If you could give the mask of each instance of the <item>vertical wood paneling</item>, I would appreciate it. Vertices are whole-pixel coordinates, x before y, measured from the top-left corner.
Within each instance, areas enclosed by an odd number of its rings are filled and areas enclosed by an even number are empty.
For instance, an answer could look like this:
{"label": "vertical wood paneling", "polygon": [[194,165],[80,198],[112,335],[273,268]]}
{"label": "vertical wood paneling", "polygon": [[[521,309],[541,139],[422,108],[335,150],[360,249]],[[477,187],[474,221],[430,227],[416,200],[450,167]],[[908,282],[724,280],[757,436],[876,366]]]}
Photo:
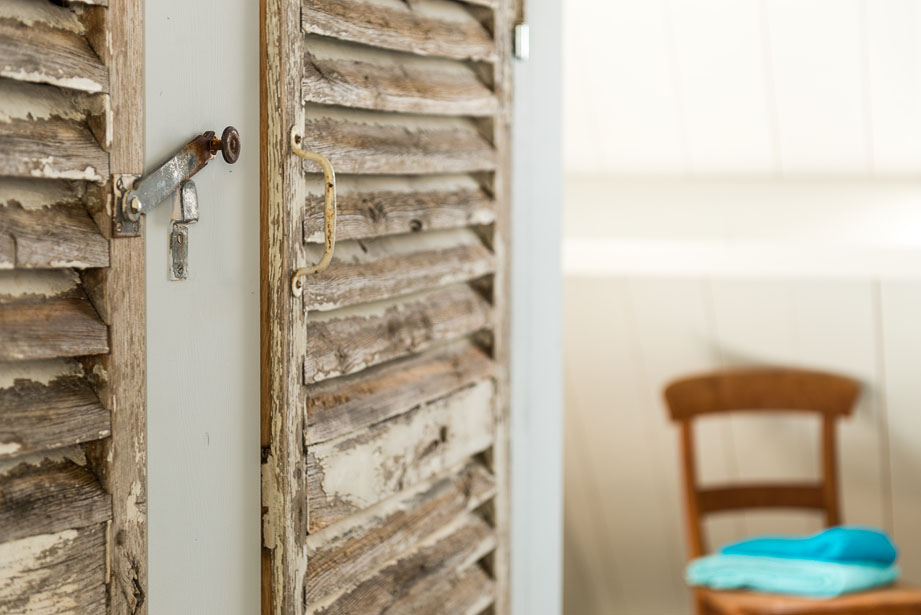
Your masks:
{"label": "vertical wood paneling", "polygon": [[[572,278],[567,281],[565,307],[567,315],[564,356],[569,384],[579,395],[579,403],[566,418],[569,442],[576,440],[578,448],[568,447],[564,464],[568,478],[577,473],[582,475],[580,488],[590,497],[582,503],[568,502],[566,526],[568,541],[563,548],[571,553],[579,553],[591,575],[576,587],[565,588],[566,612],[575,612],[579,594],[590,591],[607,612],[641,613],[668,612],[680,587],[663,591],[661,571],[667,570],[678,546],[660,530],[669,523],[657,470],[663,466],[649,426],[648,399],[641,385],[642,371],[636,360],[627,284],[622,281]],[[619,343],[600,343],[599,332],[615,340]],[[637,532],[637,528],[657,528],[656,532]],[[573,512],[572,505],[587,509]],[[610,454],[618,450],[616,459]]]}
{"label": "vertical wood paneling", "polygon": [[841,497],[844,522],[884,527],[887,523],[884,509],[885,485],[881,443],[881,430],[885,429],[879,385],[881,376],[878,370],[877,323],[873,281],[830,281],[793,282],[796,329],[799,359],[804,366],[842,373],[858,379],[865,387],[857,409],[851,417],[839,422],[839,470],[842,480]]}
{"label": "vertical wood paneling", "polygon": [[864,106],[862,94],[860,17],[858,0],[816,0],[809,2],[791,2],[783,0],[768,0],[767,20],[770,34],[770,49],[779,125],[782,166],[784,174],[863,173],[869,168],[864,129]]}
{"label": "vertical wood paneling", "polygon": [[[708,286],[705,281],[693,279],[638,279],[629,281],[628,288],[636,348],[635,362],[641,371],[640,383],[643,389],[643,405],[647,410],[640,414],[645,418],[656,452],[654,470],[661,508],[661,530],[669,546],[670,557],[665,568],[659,570],[659,579],[667,586],[669,599],[677,604],[687,600],[689,595],[684,591],[684,564],[688,550],[684,527],[684,502],[681,496],[681,477],[678,450],[678,430],[668,417],[662,394],[663,386],[678,374],[711,369],[718,361],[718,350],[708,340],[712,339],[712,325],[708,313]],[[721,431],[711,429],[715,424],[698,425],[698,449],[701,463],[710,466],[708,475],[721,474],[720,478],[730,478],[726,462],[731,443],[723,440]],[[714,519],[716,526],[710,528],[710,537],[717,541],[728,519]]]}
{"label": "vertical wood paneling", "polygon": [[[720,280],[712,284],[717,339],[727,366],[778,364],[799,364],[797,357],[798,342],[792,289],[788,283],[781,281]],[[818,423],[812,419],[804,417],[769,417],[740,415],[729,418],[739,476],[745,479],[780,480],[790,478],[818,477]],[[802,513],[744,513],[746,533],[788,532],[801,533],[817,528],[818,518],[805,519]]]}
{"label": "vertical wood paneling", "polygon": [[921,583],[921,552],[917,547],[921,542],[921,519],[917,513],[921,508],[921,447],[917,446],[921,438],[921,422],[918,409],[921,402],[921,380],[918,373],[918,358],[921,348],[921,282],[886,282],[881,284],[882,330],[882,342],[885,371],[884,388],[888,426],[889,465],[891,473],[893,528],[895,540],[901,546],[900,561],[905,579],[915,583]]}

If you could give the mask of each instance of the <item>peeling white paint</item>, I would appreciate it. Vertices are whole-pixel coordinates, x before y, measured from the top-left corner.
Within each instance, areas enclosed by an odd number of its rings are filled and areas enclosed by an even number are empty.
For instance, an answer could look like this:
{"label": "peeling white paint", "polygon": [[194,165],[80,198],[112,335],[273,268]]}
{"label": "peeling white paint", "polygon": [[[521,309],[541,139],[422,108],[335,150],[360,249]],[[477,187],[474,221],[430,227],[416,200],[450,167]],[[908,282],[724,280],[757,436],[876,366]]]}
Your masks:
{"label": "peeling white paint", "polygon": [[79,446],[72,446],[54,450],[53,452],[40,452],[28,454],[11,459],[6,459],[0,460],[0,476],[1,476],[22,465],[33,466],[39,466],[47,461],[61,463],[59,462],[69,461],[81,466],[86,466],[86,459],[84,450]]}
{"label": "peeling white paint", "polygon": [[28,296],[45,297],[53,297],[69,291],[79,285],[79,276],[74,270],[17,270],[0,272],[0,300],[19,298]]}
{"label": "peeling white paint", "polygon": [[[323,473],[323,489],[329,500],[340,500],[360,509],[368,507],[402,489],[432,476],[489,445],[494,437],[492,403],[495,391],[493,380],[486,380],[428,405],[416,411],[396,417],[368,430],[359,436],[351,435],[315,445],[310,449]],[[436,444],[439,448],[423,456],[422,451],[438,441],[442,430],[446,430],[447,441]]]}
{"label": "peeling white paint", "polygon": [[10,455],[21,449],[22,447],[21,443],[11,442],[5,443],[0,441],[0,455]]}
{"label": "peeling white paint", "polygon": [[98,93],[103,91],[102,84],[84,77],[75,77],[55,76],[47,73],[31,71],[25,71],[18,67],[12,66],[2,66],[0,69],[0,75],[11,79],[36,83],[46,83],[60,87],[82,91],[90,93]]}
{"label": "peeling white paint", "polygon": [[38,209],[60,203],[80,201],[82,186],[79,193],[75,191],[74,187],[65,182],[41,181],[22,178],[0,178],[0,206],[8,206],[15,203],[26,209]]}
{"label": "peeling white paint", "polygon": [[67,179],[87,181],[101,181],[102,177],[93,167],[87,166],[83,171],[77,170],[71,170],[59,171],[53,168],[55,159],[52,155],[38,160],[42,167],[38,169],[32,169],[30,176],[54,179]]}
{"label": "peeling white paint", "polygon": [[66,376],[77,376],[83,373],[81,366],[75,361],[63,359],[53,359],[51,360],[0,362],[0,390],[12,387],[16,379],[23,379],[42,384],[47,384],[59,377]]}
{"label": "peeling white paint", "polygon": [[30,27],[37,25],[44,25],[56,29],[63,30],[77,34],[84,34],[85,28],[78,16],[74,11],[65,7],[60,7],[47,2],[36,2],[32,0],[4,0],[0,5],[0,19],[8,19],[16,21]]}
{"label": "peeling white paint", "polygon": [[83,121],[85,114],[82,108],[86,103],[77,95],[55,88],[49,88],[25,83],[5,82],[0,87],[0,122],[8,123],[14,120],[45,120],[55,117],[67,120]]}

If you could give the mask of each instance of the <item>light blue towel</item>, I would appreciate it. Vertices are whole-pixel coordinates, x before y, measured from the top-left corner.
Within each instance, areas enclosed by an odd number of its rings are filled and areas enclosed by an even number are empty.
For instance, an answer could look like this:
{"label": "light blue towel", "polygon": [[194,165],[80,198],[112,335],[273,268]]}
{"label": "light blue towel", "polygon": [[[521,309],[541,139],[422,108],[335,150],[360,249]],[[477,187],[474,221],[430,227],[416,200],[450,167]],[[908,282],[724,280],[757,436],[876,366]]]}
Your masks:
{"label": "light blue towel", "polygon": [[897,560],[897,550],[887,534],[881,530],[867,527],[851,526],[837,526],[806,537],[766,536],[753,538],[728,545],[721,549],[720,553],[727,555],[746,555],[793,558],[848,563],[872,563],[882,566],[889,566]]}
{"label": "light blue towel", "polygon": [[771,593],[790,594],[808,597],[825,598],[890,584],[899,578],[899,569],[895,566],[861,565],[788,558],[721,554],[703,557],[690,562],[686,572],[687,582],[692,585],[705,586],[715,589],[747,589]]}

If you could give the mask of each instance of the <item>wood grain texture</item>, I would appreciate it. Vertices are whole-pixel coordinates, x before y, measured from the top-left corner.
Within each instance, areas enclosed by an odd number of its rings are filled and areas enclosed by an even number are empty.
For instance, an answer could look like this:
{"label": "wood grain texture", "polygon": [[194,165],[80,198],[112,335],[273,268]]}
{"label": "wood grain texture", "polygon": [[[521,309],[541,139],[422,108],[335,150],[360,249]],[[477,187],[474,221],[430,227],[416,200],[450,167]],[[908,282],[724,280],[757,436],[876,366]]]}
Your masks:
{"label": "wood grain texture", "polygon": [[37,465],[22,463],[0,474],[0,543],[43,534],[51,534],[70,529],[78,529],[107,522],[111,517],[111,500],[91,471],[68,460],[46,460]]}
{"label": "wood grain texture", "polygon": [[511,614],[510,537],[511,511],[510,414],[510,328],[511,272],[509,259],[511,252],[511,212],[512,150],[511,139],[513,83],[512,64],[513,52],[511,39],[515,12],[514,1],[504,0],[495,7],[493,30],[495,37],[498,61],[493,65],[492,82],[501,106],[491,123],[491,139],[497,153],[497,164],[492,180],[492,192],[495,198],[497,214],[490,243],[496,254],[496,273],[493,280],[493,302],[496,321],[492,337],[493,358],[496,363],[496,421],[494,426],[495,442],[487,458],[497,480],[497,494],[491,509],[491,522],[496,529],[497,547],[489,562],[489,570],[496,584],[496,597],[493,609],[497,615]]}
{"label": "wood grain texture", "polygon": [[[12,20],[5,13],[0,13],[0,76],[13,79],[47,84],[94,93],[107,91],[109,78],[108,71],[82,34],[68,28],[54,27],[46,21],[32,20],[28,14]],[[60,11],[70,11],[61,6]],[[42,7],[47,12],[49,7]]]}
{"label": "wood grain texture", "polygon": [[[344,615],[356,613],[377,613],[381,615],[392,615],[406,613],[442,613],[441,607],[452,593],[458,574],[468,569],[495,547],[495,538],[491,527],[473,513],[460,518],[453,527],[444,528],[436,535],[409,552],[402,554],[376,574],[329,602],[325,601],[307,611],[316,615]],[[488,594],[480,598],[492,599]]]}
{"label": "wood grain texture", "polygon": [[487,380],[399,416],[375,425],[360,433],[314,445],[307,451],[307,482],[310,513],[310,531],[317,531],[348,516],[353,515],[403,490],[434,476],[469,457],[486,449],[493,442],[493,396],[495,388],[492,380]]}
{"label": "wood grain texture", "polygon": [[0,612],[36,615],[106,615],[108,611],[106,601],[105,524],[78,529],[70,529],[52,534],[44,534],[0,544]]}
{"label": "wood grain texture", "polygon": [[305,201],[302,161],[291,152],[288,137],[293,126],[304,127],[305,113],[300,98],[305,56],[300,4],[286,0],[260,0],[261,73],[260,77],[261,193],[260,205],[261,293],[261,436],[262,452],[263,558],[262,615],[303,615],[307,562],[305,542],[308,530],[305,458],[303,452],[305,421],[302,413],[307,399],[300,362],[307,347],[305,310],[302,297],[294,297],[290,291],[290,275],[307,261],[303,249],[301,204]]}
{"label": "wood grain texture", "polygon": [[348,589],[368,578],[394,558],[452,522],[466,512],[475,509],[496,493],[494,479],[480,463],[469,462],[451,470],[364,513],[308,537],[309,554],[306,582],[305,602],[314,603],[325,597]]}
{"label": "wood grain texture", "polygon": [[[403,177],[387,178],[344,176],[337,181],[337,240],[361,239],[381,236],[491,224],[495,219],[493,202],[487,192],[469,176]],[[323,195],[322,182],[309,182],[304,223],[304,241],[314,243],[324,242]]]}
{"label": "wood grain texture", "polygon": [[104,180],[109,175],[109,157],[102,149],[90,130],[84,125],[58,118],[32,121],[15,119],[6,122],[0,121],[0,174],[17,177],[35,177],[98,181]]}
{"label": "wood grain texture", "polygon": [[[496,165],[496,156],[493,146],[479,131],[472,120],[461,118],[441,118],[418,116],[393,116],[388,114],[334,109],[311,105],[307,108],[307,118],[304,128],[304,148],[325,155],[333,165],[337,174],[391,174],[462,173],[493,170]],[[318,169],[314,163],[305,160],[304,171],[317,174]]]}
{"label": "wood grain texture", "polygon": [[17,204],[0,205],[0,230],[12,240],[6,243],[0,238],[0,267],[19,268],[48,268],[71,267],[80,268],[105,267],[109,265],[109,245],[81,202],[69,202],[46,208],[26,209]]}
{"label": "wood grain texture", "polygon": [[907,586],[898,584],[891,587],[856,593],[823,600],[735,591],[717,591],[698,589],[698,595],[719,615],[916,615],[921,612],[921,590]]}
{"label": "wood grain texture", "polygon": [[307,43],[308,50],[303,87],[303,99],[307,102],[383,111],[425,114],[481,116],[489,115],[497,111],[497,101],[491,90],[482,82],[473,68],[457,61],[423,58],[411,55],[368,50],[343,44],[333,45],[324,40],[311,37]]}
{"label": "wood grain texture", "polygon": [[849,377],[815,371],[777,368],[729,370],[697,377],[691,377],[670,383],[664,391],[673,420],[685,420],[701,414],[746,410],[787,411],[809,411],[842,416],[851,415],[860,392],[860,384]]}
{"label": "wood grain texture", "polygon": [[496,57],[495,45],[488,31],[463,5],[454,2],[429,0],[409,3],[390,1],[302,0],[302,20],[304,31],[353,42],[423,55],[491,61]]}
{"label": "wood grain texture", "polygon": [[[109,565],[108,602],[111,615],[146,615],[148,602],[147,571],[147,477],[145,251],[142,228],[142,237],[113,239],[110,243],[110,268],[96,270],[92,282],[96,289],[92,296],[110,328],[110,353],[95,360],[86,360],[89,373],[105,375],[94,380],[97,394],[104,408],[111,412],[112,436],[91,449],[88,458],[112,497],[113,507],[107,550]],[[106,35],[96,48],[109,71],[112,140],[108,150],[112,173],[142,175],[144,167],[144,37],[142,0],[108,0],[103,27]],[[110,217],[105,214],[100,225],[108,238],[111,231]],[[103,202],[96,210],[106,212]]]}
{"label": "wood grain texture", "polygon": [[819,484],[787,485],[774,485],[770,484],[758,485],[751,484],[728,487],[711,487],[697,490],[697,506],[700,514],[705,514],[722,511],[758,508],[800,508],[824,510],[823,485]]}
{"label": "wood grain texture", "polygon": [[0,337],[4,342],[0,347],[0,361],[27,360],[102,354],[109,351],[108,329],[80,288],[64,294],[51,297],[28,295],[11,299],[0,298]]}
{"label": "wood grain texture", "polygon": [[304,362],[305,382],[309,384],[329,378],[356,373],[371,366],[425,350],[440,342],[451,341],[473,333],[487,326],[491,320],[491,307],[484,297],[468,285],[462,284],[430,292],[331,313],[308,317],[308,338],[313,341]]}
{"label": "wood grain texture", "polygon": [[107,437],[111,433],[109,412],[103,408],[94,391],[82,376],[61,376],[47,383],[18,378],[12,387],[0,389],[0,458],[30,454],[38,451],[54,449]]}
{"label": "wood grain texture", "polygon": [[[465,229],[344,243],[338,244],[330,266],[326,271],[311,278],[305,286],[305,309],[324,311],[411,293],[474,279],[493,272],[495,268],[493,255],[472,231]],[[305,248],[309,262],[317,262],[321,248],[312,245]]]}
{"label": "wood grain texture", "polygon": [[307,446],[342,436],[394,416],[426,402],[439,398],[493,374],[494,367],[488,355],[467,340],[366,370],[356,375],[319,383],[310,387],[307,405]]}

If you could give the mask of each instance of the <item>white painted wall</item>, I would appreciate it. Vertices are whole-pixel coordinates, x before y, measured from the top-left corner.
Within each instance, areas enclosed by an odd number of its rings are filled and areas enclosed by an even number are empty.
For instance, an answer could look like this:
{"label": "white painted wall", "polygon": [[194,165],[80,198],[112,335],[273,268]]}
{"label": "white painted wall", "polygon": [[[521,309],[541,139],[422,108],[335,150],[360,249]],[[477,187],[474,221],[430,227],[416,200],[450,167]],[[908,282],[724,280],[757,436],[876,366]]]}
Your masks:
{"label": "white painted wall", "polygon": [[[218,159],[197,177],[202,220],[190,229],[191,280],[180,283],[166,281],[167,206],[149,216],[147,229],[150,572],[150,615],[193,613],[251,615],[259,610],[259,334],[258,3],[243,0],[147,1],[146,45],[147,167],[152,168],[195,134],[233,124],[241,131],[244,145],[241,160],[231,168]],[[513,272],[513,612],[535,615],[559,613],[561,600],[561,441],[560,322],[559,231],[561,212],[559,3],[554,0],[531,0],[532,61],[518,66],[516,150],[522,154],[516,162]]]}
{"label": "white painted wall", "polygon": [[[575,615],[620,613],[665,615],[690,612],[682,577],[685,554],[675,429],[668,423],[660,392],[667,381],[681,374],[732,365],[785,364],[841,371],[861,379],[866,390],[857,414],[841,428],[844,519],[886,527],[901,546],[906,578],[921,582],[921,463],[916,444],[921,433],[919,380],[921,284],[921,84],[921,7],[913,0],[661,0],[573,0],[565,4],[565,120],[564,359],[566,394],[565,525],[565,613]],[[817,429],[806,420],[734,419],[705,421],[700,440],[703,479],[810,477],[818,474]],[[818,527],[818,519],[803,515],[751,514],[712,522],[713,543],[764,531],[806,532]]]}
{"label": "white painted wall", "polygon": [[159,615],[182,613],[221,613],[227,615],[252,615],[259,612],[260,570],[259,311],[259,82],[258,3],[247,0],[159,0],[146,2],[146,159],[148,171],[192,137],[206,130],[220,131],[230,123],[242,133],[243,153],[237,165],[229,166],[219,157],[196,177],[202,220],[190,228],[190,281],[169,283],[166,276],[169,206],[164,204],[147,219],[147,240],[149,477],[150,614]]}

